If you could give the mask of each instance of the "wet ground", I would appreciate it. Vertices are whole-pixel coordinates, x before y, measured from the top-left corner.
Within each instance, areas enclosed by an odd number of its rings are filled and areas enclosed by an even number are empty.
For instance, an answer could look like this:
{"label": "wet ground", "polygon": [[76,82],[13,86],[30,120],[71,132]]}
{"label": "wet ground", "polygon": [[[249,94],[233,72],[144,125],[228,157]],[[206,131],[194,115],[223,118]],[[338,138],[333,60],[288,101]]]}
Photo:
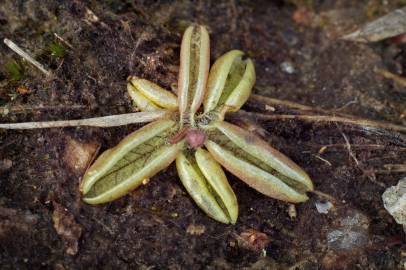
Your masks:
{"label": "wet ground", "polygon": [[[381,194],[406,174],[406,135],[392,131],[333,123],[247,119],[250,124],[274,146],[289,156],[309,173],[319,194],[310,194],[309,201],[294,206],[265,197],[232,176],[227,175],[239,201],[240,213],[237,225],[222,225],[208,218],[193,203],[180,183],[173,165],[127,196],[107,205],[89,206],[80,201],[79,182],[90,158],[98,148],[102,151],[117,144],[125,135],[136,129],[138,125],[113,128],[60,128],[44,130],[0,131],[0,269],[318,269],[403,269],[406,250],[403,230],[383,208]],[[179,45],[182,32],[192,21],[206,25],[211,35],[212,60],[231,49],[242,49],[255,60],[257,76],[255,93],[340,113],[406,125],[406,88],[376,72],[383,69],[406,77],[406,45],[384,41],[372,44],[360,44],[338,39],[362,24],[405,5],[405,1],[351,0],[323,1],[134,1],[19,1],[3,0],[0,4],[0,39],[8,38],[30,52],[55,75],[49,78],[24,61],[4,45],[0,45],[0,122],[12,122],[75,119],[124,113],[134,111],[126,91],[126,78],[131,75],[147,78],[169,89],[177,82]],[[243,110],[269,113],[268,107],[251,100]]]}

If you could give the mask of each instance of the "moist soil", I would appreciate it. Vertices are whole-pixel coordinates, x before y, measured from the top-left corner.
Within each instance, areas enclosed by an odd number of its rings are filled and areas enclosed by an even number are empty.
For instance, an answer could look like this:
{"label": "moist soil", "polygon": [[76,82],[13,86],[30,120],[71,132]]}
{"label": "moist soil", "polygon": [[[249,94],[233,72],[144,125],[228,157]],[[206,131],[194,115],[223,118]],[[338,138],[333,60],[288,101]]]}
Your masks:
{"label": "moist soil", "polygon": [[[231,174],[227,175],[239,201],[239,217],[236,225],[223,225],[209,218],[195,205],[181,185],[173,165],[150,179],[149,183],[111,203],[91,207],[80,201],[79,182],[92,156],[117,144],[123,137],[141,126],[137,124],[112,128],[79,127],[29,130],[0,130],[0,269],[403,269],[406,249],[404,231],[384,209],[381,197],[384,190],[406,175],[406,135],[394,131],[330,122],[313,122],[297,120],[263,120],[254,118],[238,120],[291,158],[311,176],[318,194],[310,193],[308,202],[292,205],[269,198],[250,188]],[[76,119],[135,112],[125,88],[127,77],[133,75],[151,80],[168,89],[176,89],[181,34],[190,23],[207,25],[211,36],[211,58],[215,59],[230,49],[242,49],[255,61],[257,80],[254,93],[348,115],[406,125],[406,88],[376,72],[383,69],[406,77],[406,45],[387,41],[368,44],[341,40],[341,36],[355,30],[359,26],[404,5],[405,1],[346,0],[328,1],[315,0],[265,1],[156,1],[1,0],[0,5],[0,39],[8,38],[29,52],[54,75],[48,77],[23,60],[2,43],[0,47],[0,122],[15,122]],[[277,114],[280,108],[251,101],[243,109],[250,112]],[[325,206],[324,211],[315,207]]]}

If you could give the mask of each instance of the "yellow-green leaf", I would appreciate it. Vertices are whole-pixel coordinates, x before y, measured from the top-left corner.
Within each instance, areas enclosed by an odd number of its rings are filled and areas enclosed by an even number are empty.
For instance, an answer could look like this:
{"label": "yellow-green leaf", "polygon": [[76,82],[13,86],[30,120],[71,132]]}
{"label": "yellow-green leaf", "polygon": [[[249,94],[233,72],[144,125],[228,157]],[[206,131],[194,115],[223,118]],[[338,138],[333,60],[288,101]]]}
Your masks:
{"label": "yellow-green leaf", "polygon": [[184,114],[193,122],[194,115],[198,110],[203,100],[206,90],[206,86],[210,62],[209,36],[205,27],[196,25],[188,27],[183,36],[181,47],[178,89],[178,95],[179,111],[183,120]]}
{"label": "yellow-green leaf", "polygon": [[85,174],[81,184],[81,190],[84,195],[83,200],[90,204],[96,204],[111,201],[126,194],[141,184],[144,179],[151,177],[174,161],[176,156],[183,146],[183,142],[176,144],[168,144],[167,140],[173,133],[176,129],[175,123],[170,120],[159,120],[145,126],[129,135],[125,138],[115,147],[104,152],[88,170]]}
{"label": "yellow-green leaf", "polygon": [[160,107],[144,96],[130,83],[128,83],[127,86],[128,93],[133,101],[135,106],[141,111],[145,112],[156,111],[161,109]]}
{"label": "yellow-green leaf", "polygon": [[237,50],[233,50],[218,58],[210,70],[207,87],[207,95],[204,101],[204,112],[216,111],[221,112],[222,117],[226,111],[234,112],[240,109],[241,107],[246,101],[251,93],[252,88],[255,82],[255,69],[251,59],[243,59],[243,52]]}
{"label": "yellow-green leaf", "polygon": [[191,197],[192,197],[198,206],[208,215],[219,222],[226,223],[235,223],[238,215],[238,207],[236,198],[230,186],[229,185],[224,173],[219,164],[215,161],[213,159],[208,152],[202,149],[198,149],[195,154],[195,156],[191,153],[180,153],[176,160],[177,169],[181,181]]}
{"label": "yellow-green leaf", "polygon": [[212,156],[209,152],[201,148],[198,148],[195,153],[195,158],[199,168],[207,181],[219,204],[224,210],[229,218],[231,223],[234,225],[238,217],[238,206],[237,199],[227,179],[223,170],[220,165]]}
{"label": "yellow-green leaf", "polygon": [[129,84],[127,88],[131,97],[132,97],[137,106],[142,110],[148,111],[149,110],[154,110],[154,107],[159,108],[168,109],[166,110],[174,111],[178,109],[177,97],[173,93],[169,91],[164,89],[153,82],[135,77],[132,77]]}
{"label": "yellow-green leaf", "polygon": [[285,201],[292,202],[301,202],[307,200],[306,192],[313,190],[313,185],[308,175],[297,165],[283,154],[271,147],[265,142],[247,131],[234,125],[222,121],[214,123],[215,129],[211,130],[205,145],[214,158],[224,167],[252,187],[262,193],[271,197]]}

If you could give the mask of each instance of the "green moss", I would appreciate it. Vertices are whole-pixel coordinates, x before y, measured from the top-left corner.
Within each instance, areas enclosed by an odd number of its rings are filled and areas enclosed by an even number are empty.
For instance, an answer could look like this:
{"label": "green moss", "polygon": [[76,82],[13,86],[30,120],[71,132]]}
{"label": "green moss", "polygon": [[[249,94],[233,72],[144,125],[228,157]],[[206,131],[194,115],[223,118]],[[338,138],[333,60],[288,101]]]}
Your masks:
{"label": "green moss", "polygon": [[4,69],[10,79],[10,80],[17,81],[21,80],[23,76],[23,70],[22,68],[16,61],[12,60],[10,61],[9,61],[4,65]]}
{"label": "green moss", "polygon": [[58,58],[63,58],[65,56],[66,52],[65,48],[61,45],[57,43],[51,43],[48,48],[49,52],[50,52],[51,56]]}

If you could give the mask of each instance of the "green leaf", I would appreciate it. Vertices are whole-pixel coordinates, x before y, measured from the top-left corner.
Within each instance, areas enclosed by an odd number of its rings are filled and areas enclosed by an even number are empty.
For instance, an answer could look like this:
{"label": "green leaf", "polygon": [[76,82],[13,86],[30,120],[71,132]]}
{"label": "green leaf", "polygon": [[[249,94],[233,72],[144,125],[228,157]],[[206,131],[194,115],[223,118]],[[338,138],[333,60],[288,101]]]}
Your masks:
{"label": "green leaf", "polygon": [[204,101],[204,109],[205,113],[213,111],[220,112],[222,118],[227,111],[235,112],[241,108],[241,107],[246,101],[251,93],[252,88],[255,82],[255,71],[253,63],[251,59],[243,59],[243,52],[236,50],[232,50],[219,58],[213,65],[210,71],[207,88],[207,94]]}
{"label": "green leaf", "polygon": [[224,167],[256,190],[268,196],[281,200],[291,202],[301,202],[307,200],[306,192],[313,190],[313,185],[308,175],[297,165],[283,154],[271,147],[265,142],[247,131],[241,128],[226,122],[221,121],[214,124],[215,129],[211,130],[208,135],[208,139],[205,145],[216,160]]}
{"label": "green leaf", "polygon": [[196,150],[195,155],[187,152],[179,154],[176,160],[176,163],[179,176],[185,188],[196,203],[205,213],[219,222],[235,224],[238,216],[238,205],[236,197],[221,167],[207,151],[200,148]]}
{"label": "green leaf", "polygon": [[198,111],[206,93],[206,86],[210,62],[209,36],[205,27],[201,26],[189,26],[185,32],[182,39],[180,58],[180,63],[178,85],[178,100],[181,122],[183,122],[183,118],[185,115],[193,126],[194,121],[194,114]]}
{"label": "green leaf", "polygon": [[176,144],[168,144],[167,139],[175,132],[177,128],[174,122],[170,120],[160,120],[149,124],[127,136],[115,147],[104,152],[87,171],[84,176],[81,186],[82,193],[86,196],[82,199],[89,204],[95,204],[108,202],[120,197],[131,191],[141,184],[143,180],[151,177],[168,166],[171,162],[175,160],[177,154],[183,147],[183,142]]}
{"label": "green leaf", "polygon": [[130,80],[127,86],[128,93],[135,103],[140,110],[145,111],[152,111],[160,109],[166,109],[172,111],[176,111],[178,108],[177,97],[173,93],[169,91],[164,89],[156,84],[147,80],[138,78],[133,76]]}

